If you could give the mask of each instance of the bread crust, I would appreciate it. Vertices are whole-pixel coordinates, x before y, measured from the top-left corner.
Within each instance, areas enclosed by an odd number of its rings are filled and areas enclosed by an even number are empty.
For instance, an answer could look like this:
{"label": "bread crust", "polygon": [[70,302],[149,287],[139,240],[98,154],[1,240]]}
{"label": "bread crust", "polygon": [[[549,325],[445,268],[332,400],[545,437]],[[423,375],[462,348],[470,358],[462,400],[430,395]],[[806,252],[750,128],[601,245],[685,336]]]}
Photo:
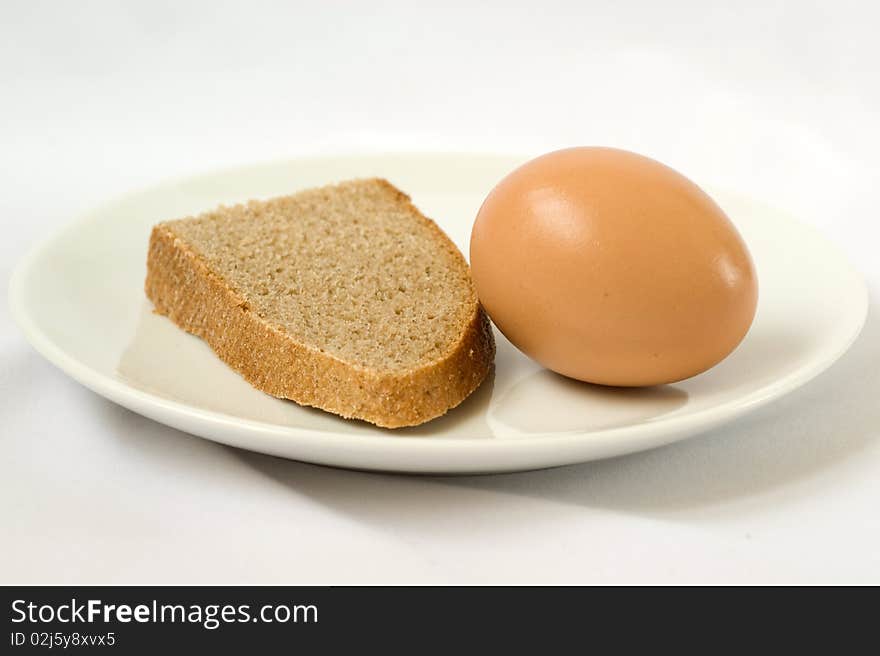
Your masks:
{"label": "bread crust", "polygon": [[[280,326],[275,325],[251,311],[247,299],[235,290],[192,248],[174,233],[173,225],[165,223],[154,226],[149,245],[145,291],[158,313],[167,316],[181,328],[205,340],[219,357],[255,387],[271,395],[322,409],[344,417],[360,419],[385,428],[394,428],[417,425],[442,415],[459,404],[479,386],[487,376],[495,354],[495,346],[488,318],[474,296],[473,311],[455,346],[439,359],[411,371],[379,371],[343,361],[331,354],[299,342]],[[442,231],[436,228],[443,247],[457,250]]]}

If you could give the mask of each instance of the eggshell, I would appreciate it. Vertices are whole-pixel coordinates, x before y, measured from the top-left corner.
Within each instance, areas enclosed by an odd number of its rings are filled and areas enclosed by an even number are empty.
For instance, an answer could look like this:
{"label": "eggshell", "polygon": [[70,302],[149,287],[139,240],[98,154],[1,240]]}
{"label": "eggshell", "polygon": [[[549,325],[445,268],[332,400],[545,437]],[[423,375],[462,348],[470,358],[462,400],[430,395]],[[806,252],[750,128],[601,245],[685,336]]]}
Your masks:
{"label": "eggshell", "polygon": [[611,148],[581,147],[549,153],[524,164],[501,181],[485,199],[474,224],[470,246],[472,273],[481,302],[499,329],[514,345],[549,369],[579,380],[614,386],[642,386],[673,382],[693,376],[720,362],[742,341],[754,317],[757,300],[757,277],[746,245],[722,209],[698,186],[669,167],[641,155]]}

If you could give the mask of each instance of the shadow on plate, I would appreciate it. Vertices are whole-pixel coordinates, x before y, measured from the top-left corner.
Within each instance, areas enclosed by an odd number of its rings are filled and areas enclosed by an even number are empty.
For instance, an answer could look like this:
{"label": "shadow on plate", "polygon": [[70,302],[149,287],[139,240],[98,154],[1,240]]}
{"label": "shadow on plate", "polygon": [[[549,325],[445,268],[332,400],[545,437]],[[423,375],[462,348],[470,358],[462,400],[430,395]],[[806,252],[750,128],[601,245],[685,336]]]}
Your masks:
{"label": "shadow on plate", "polygon": [[674,386],[667,385],[638,388],[608,387],[581,382],[543,369],[526,376],[494,402],[489,417],[492,424],[514,429],[521,434],[575,432],[600,430],[647,421],[672,412],[685,404],[688,397],[686,392]]}
{"label": "shadow on plate", "polygon": [[[467,511],[457,504],[471,501],[475,496],[453,493],[464,490],[519,495],[581,506],[652,515],[699,513],[708,507],[766,493],[815,474],[861,452],[880,438],[880,309],[873,299],[863,332],[850,351],[822,376],[764,409],[703,436],[650,451],[612,459],[547,470],[490,476],[414,477],[346,471],[310,466],[238,450],[237,457],[262,473],[329,506],[359,517],[375,516],[393,520],[409,516],[431,516]],[[449,496],[425,488],[449,487]]]}
{"label": "shadow on plate", "polygon": [[392,437],[432,436],[439,430],[455,432],[467,437],[492,437],[493,433],[485,418],[493,390],[495,373],[494,366],[479,388],[451,412],[425,425],[389,431],[360,420],[344,420],[317,409],[298,405],[292,401],[274,398],[256,389],[218,358],[206,343],[194,336],[183,332],[167,318],[154,314],[150,302],[144,300],[132,338],[123,351],[116,366],[117,374],[131,386],[158,396],[210,411],[231,414],[242,418],[285,426],[305,427],[318,431],[377,434]]}

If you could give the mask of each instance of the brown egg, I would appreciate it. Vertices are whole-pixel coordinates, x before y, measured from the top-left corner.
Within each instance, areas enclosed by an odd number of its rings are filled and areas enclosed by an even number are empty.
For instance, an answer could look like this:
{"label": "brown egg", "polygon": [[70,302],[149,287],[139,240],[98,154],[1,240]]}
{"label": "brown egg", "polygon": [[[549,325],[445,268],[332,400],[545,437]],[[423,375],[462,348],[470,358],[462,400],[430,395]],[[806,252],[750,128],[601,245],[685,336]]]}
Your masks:
{"label": "brown egg", "polygon": [[609,148],[581,147],[549,153],[526,163],[508,175],[489,194],[476,217],[470,244],[472,273],[481,302],[496,325],[513,344],[547,368],[573,378],[606,385],[639,386],[672,382],[696,375],[721,361],[742,341],[754,317],[757,299],[757,279],[748,250],[737,230],[717,204],[693,182],[663,164],[630,152]]}

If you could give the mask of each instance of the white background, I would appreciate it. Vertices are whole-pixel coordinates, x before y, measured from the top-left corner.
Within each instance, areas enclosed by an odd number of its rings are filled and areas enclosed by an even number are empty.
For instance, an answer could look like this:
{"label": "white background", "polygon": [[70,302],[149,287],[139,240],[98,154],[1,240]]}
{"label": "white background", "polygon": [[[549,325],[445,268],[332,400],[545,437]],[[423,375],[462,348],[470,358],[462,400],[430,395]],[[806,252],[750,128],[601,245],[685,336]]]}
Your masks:
{"label": "white background", "polygon": [[[271,583],[460,582],[880,582],[880,357],[878,188],[880,180],[880,13],[875,2],[528,2],[351,2],[1,2],[0,19],[0,368],[0,582],[262,582]],[[833,369],[788,398],[712,434],[644,454],[560,469],[494,477],[420,478],[350,472],[273,459],[193,438],[130,413],[78,386],[36,355],[12,324],[6,305],[6,280],[22,252],[82,211],[115,195],[180,174],[311,153],[405,150],[501,151],[532,154],[574,144],[610,144],[652,155],[703,183],[747,193],[794,213],[843,247],[869,280],[873,304],[861,339]]]}

